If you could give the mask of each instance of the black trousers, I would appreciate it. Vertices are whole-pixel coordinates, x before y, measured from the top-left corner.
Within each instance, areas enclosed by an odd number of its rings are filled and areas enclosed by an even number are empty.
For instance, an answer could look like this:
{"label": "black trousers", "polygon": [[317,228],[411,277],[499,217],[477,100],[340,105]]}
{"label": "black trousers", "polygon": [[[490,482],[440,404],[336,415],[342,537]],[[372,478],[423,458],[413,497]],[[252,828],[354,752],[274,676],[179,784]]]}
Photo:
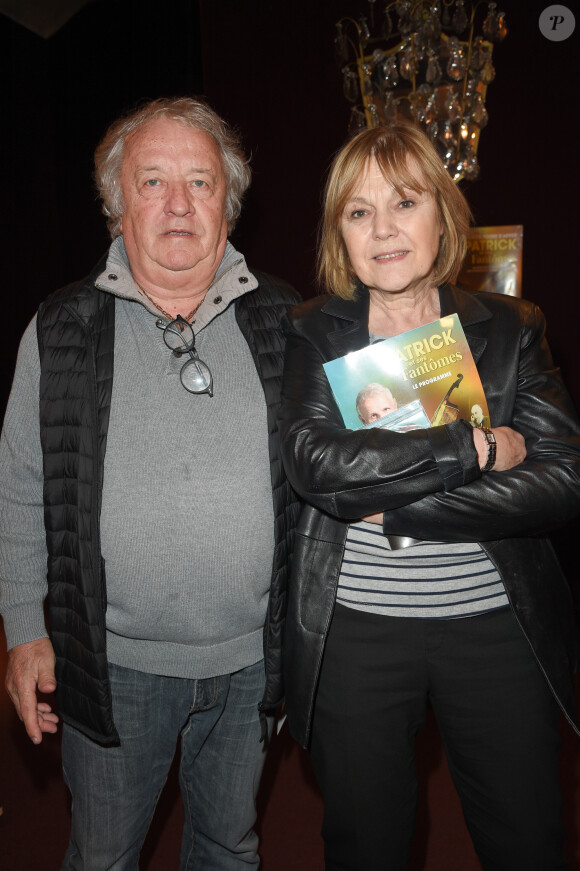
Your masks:
{"label": "black trousers", "polygon": [[[323,836],[327,871],[405,871],[414,830],[417,787],[414,759],[414,741],[425,720],[428,699],[433,707],[451,772],[474,845],[485,871],[552,871],[568,868],[562,848],[565,840],[558,775],[558,707],[509,608],[475,617],[449,620],[422,620],[371,615],[337,605],[325,650],[314,716],[311,757],[324,798]],[[450,853],[449,868],[455,867]]]}

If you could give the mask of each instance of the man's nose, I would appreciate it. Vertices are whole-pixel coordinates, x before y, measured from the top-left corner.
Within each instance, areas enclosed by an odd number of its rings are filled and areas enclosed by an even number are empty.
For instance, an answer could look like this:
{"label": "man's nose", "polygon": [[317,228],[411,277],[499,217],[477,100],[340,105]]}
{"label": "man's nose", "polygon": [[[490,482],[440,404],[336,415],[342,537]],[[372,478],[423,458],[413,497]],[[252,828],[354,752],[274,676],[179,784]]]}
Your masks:
{"label": "man's nose", "polygon": [[185,182],[174,182],[169,185],[165,211],[180,216],[184,216],[193,212],[194,208],[193,199]]}

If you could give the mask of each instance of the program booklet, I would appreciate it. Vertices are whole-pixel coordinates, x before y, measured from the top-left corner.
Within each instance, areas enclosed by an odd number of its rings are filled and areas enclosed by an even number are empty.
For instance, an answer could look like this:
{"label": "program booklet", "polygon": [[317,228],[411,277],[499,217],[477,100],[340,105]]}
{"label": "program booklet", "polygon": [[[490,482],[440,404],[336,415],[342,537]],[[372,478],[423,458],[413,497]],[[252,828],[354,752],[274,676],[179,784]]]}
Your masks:
{"label": "program booklet", "polygon": [[382,340],[323,365],[346,427],[350,429],[381,426],[401,432],[445,424],[462,417],[474,426],[490,426],[490,418],[482,384],[458,315],[452,314],[394,337]]}

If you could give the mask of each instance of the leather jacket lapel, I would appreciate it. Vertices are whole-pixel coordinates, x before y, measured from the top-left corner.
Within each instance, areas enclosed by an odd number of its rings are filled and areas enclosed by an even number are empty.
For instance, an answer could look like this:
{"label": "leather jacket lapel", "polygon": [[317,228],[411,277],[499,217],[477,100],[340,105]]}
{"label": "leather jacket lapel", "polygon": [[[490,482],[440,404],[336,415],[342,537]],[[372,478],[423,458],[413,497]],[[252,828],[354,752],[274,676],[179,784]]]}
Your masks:
{"label": "leather jacket lapel", "polygon": [[467,292],[451,285],[447,284],[439,287],[441,313],[441,317],[456,312],[459,316],[466,338],[475,362],[477,363],[487,346],[487,338],[479,325],[491,319],[492,314],[482,301],[471,292]]}
{"label": "leather jacket lapel", "polygon": [[332,316],[336,324],[336,329],[328,332],[328,341],[338,357],[367,346],[369,342],[368,320],[369,312],[369,296],[367,288],[359,285],[356,290],[354,300],[348,300],[332,295],[322,309],[325,314]]}

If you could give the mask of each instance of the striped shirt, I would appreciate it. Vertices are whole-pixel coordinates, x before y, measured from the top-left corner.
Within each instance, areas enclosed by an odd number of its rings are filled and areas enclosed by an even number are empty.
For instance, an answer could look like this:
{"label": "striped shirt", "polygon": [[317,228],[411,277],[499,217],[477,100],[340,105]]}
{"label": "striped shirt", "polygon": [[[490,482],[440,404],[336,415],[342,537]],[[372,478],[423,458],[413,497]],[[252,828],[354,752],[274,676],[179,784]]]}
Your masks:
{"label": "striped shirt", "polygon": [[361,521],[350,525],[347,538],[338,586],[337,601],[342,605],[359,610],[392,616],[440,619],[472,616],[507,606],[508,600],[500,575],[479,544],[473,543],[422,542],[407,548],[391,550],[389,542],[379,525]]}

